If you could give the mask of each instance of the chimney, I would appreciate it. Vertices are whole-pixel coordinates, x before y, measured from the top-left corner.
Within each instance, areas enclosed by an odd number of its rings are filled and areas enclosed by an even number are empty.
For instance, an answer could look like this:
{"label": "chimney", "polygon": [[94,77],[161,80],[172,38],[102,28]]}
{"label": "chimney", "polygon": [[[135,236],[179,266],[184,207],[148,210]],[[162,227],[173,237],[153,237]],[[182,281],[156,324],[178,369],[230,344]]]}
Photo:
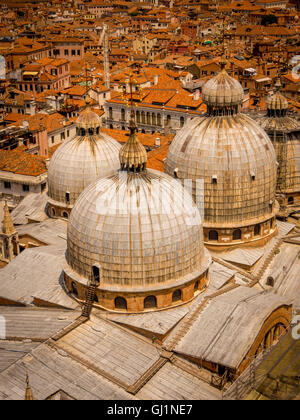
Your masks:
{"label": "chimney", "polygon": [[157,85],[158,84],[159,76],[160,75],[154,75],[153,79],[154,77],[154,85]]}
{"label": "chimney", "polygon": [[155,145],[156,147],[160,147],[161,145],[161,138],[159,137],[158,136],[155,140]]}

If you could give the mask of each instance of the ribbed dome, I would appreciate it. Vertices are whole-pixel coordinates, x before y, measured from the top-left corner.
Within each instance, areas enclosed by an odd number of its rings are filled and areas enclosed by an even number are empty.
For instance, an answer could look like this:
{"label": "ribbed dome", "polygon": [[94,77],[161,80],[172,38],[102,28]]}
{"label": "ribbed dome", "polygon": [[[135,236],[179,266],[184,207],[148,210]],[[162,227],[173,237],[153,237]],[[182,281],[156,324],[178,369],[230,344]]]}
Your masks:
{"label": "ribbed dome", "polygon": [[202,227],[198,209],[184,195],[182,185],[167,175],[157,171],[147,170],[140,173],[135,173],[122,171],[110,177],[103,178],[92,184],[80,195],[72,211],[68,227],[68,264],[74,272],[88,280],[93,265],[99,265],[101,269],[101,278],[100,287],[108,290],[133,292],[137,289],[142,290],[153,287],[153,285],[180,284],[208,267],[210,259],[203,246]]}
{"label": "ribbed dome", "polygon": [[77,135],[72,139],[63,143],[56,151],[51,159],[48,171],[48,195],[53,205],[72,207],[80,194],[87,186],[98,178],[110,175],[120,168],[119,153],[121,147],[118,142],[109,136],[99,131],[100,123],[100,119],[97,114],[91,111],[89,108],[77,118]]}
{"label": "ribbed dome", "polygon": [[186,124],[184,128],[179,131],[170,146],[166,162],[166,172],[173,176],[175,169],[180,179],[186,179],[199,180],[193,186],[193,194],[195,201],[197,197],[197,189],[200,195],[203,187],[200,181],[204,180],[204,226],[220,227],[245,225],[252,221],[260,221],[272,214],[272,208],[275,198],[276,174],[276,156],[272,143],[263,129],[254,121],[244,114],[237,114],[232,116],[224,116],[197,118]]}
{"label": "ribbed dome", "polygon": [[279,92],[276,92],[275,94],[268,96],[267,101],[266,99],[267,108],[270,110],[287,110],[288,108],[288,102],[286,98]]}
{"label": "ribbed dome", "polygon": [[212,107],[224,107],[237,106],[243,102],[244,95],[244,91],[239,81],[229,76],[224,68],[219,74],[211,79],[203,86],[202,91],[202,96],[203,102]]}
{"label": "ribbed dome", "polygon": [[89,106],[88,105],[87,109],[82,112],[77,119],[77,127],[85,129],[92,128],[96,128],[101,126],[101,119],[95,112],[91,110]]}

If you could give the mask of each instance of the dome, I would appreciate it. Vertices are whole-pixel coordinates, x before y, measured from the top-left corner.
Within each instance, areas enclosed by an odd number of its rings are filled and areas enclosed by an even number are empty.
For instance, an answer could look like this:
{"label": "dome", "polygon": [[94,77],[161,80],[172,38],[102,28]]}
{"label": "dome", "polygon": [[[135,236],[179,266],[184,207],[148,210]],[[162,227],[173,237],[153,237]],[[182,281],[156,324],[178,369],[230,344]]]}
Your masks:
{"label": "dome", "polygon": [[288,108],[288,102],[287,100],[281,93],[277,92],[274,94],[269,96],[266,101],[267,107],[270,110],[287,110]]}
{"label": "dome", "polygon": [[68,264],[74,271],[85,278],[89,278],[91,267],[96,264],[101,265],[101,283],[102,287],[127,289],[138,288],[145,288],[170,282],[183,281],[185,277],[199,270],[204,256],[201,219],[198,210],[192,203],[183,203],[183,189],[179,183],[167,175],[152,169],[143,174],[131,173],[123,177],[122,173],[101,179],[89,186],[77,200],[70,217],[68,229]]}
{"label": "dome", "polygon": [[87,108],[87,109],[82,112],[77,119],[76,123],[78,128],[88,129],[91,128],[96,128],[101,126],[101,118],[93,111],[88,107]]}
{"label": "dome", "polygon": [[221,69],[223,70],[216,76],[211,79],[203,86],[202,91],[202,98],[203,102],[212,107],[228,107],[240,105],[243,101],[244,97],[244,91],[240,83],[235,79],[229,76],[225,69]]}
{"label": "dome", "polygon": [[203,214],[204,238],[206,245],[218,250],[232,246],[247,244],[260,245],[266,242],[269,238],[277,233],[276,221],[275,216],[278,209],[278,204],[275,200],[276,176],[277,165],[275,151],[270,139],[266,133],[254,120],[239,112],[239,105],[243,97],[243,90],[238,81],[230,77],[223,68],[219,75],[207,82],[203,89],[204,97],[208,107],[208,116],[192,118],[176,135],[169,148],[165,165],[165,172],[182,180],[192,180],[192,194],[195,202]]}
{"label": "dome", "polygon": [[[73,290],[75,286],[84,299],[85,294],[81,289],[88,285],[91,274],[96,266],[100,272],[100,283],[96,300],[103,308],[116,310],[121,299],[126,300],[126,307],[130,312],[146,310],[150,297],[158,309],[172,306],[177,299],[172,300],[173,292],[181,303],[191,299],[197,291],[205,288],[208,283],[208,269],[211,259],[203,244],[203,232],[200,214],[190,194],[186,193],[180,183],[162,172],[145,169],[142,145],[138,148],[134,147],[138,154],[130,157],[136,162],[134,166],[125,166],[113,175],[99,179],[86,188],[77,200],[70,217],[68,227],[68,245],[67,262],[64,270],[66,286],[69,290]],[[137,145],[138,141],[131,138],[127,143]],[[130,137],[136,137],[133,128]]]}
{"label": "dome", "polygon": [[58,208],[71,209],[79,195],[87,186],[98,178],[112,174],[120,167],[119,158],[119,152],[121,147],[118,142],[109,136],[101,132],[99,128],[100,120],[97,114],[90,110],[86,110],[78,117],[77,124],[77,133],[75,137],[63,143],[56,151],[51,159],[48,171],[48,190],[49,202],[52,207],[52,215],[57,215]]}

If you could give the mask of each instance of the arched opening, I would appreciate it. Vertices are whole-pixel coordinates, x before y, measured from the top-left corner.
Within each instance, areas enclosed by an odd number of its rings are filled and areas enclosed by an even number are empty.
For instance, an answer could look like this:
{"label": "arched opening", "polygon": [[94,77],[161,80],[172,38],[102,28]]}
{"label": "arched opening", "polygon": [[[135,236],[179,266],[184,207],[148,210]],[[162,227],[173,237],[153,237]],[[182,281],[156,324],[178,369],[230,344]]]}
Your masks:
{"label": "arched opening", "polygon": [[242,236],[242,233],[240,229],[236,229],[235,231],[234,229],[233,236],[233,240],[240,240]]}
{"label": "arched opening", "polygon": [[121,297],[117,297],[117,299],[116,297],[114,302],[115,306],[115,309],[118,309],[127,310],[127,302],[125,298]]}
{"label": "arched opening", "polygon": [[144,308],[147,309],[152,308],[156,308],[157,306],[157,300],[155,296],[151,295],[152,296],[147,296],[144,300]]}
{"label": "arched opening", "polygon": [[198,291],[199,289],[199,280],[197,280],[194,285],[194,292]]}
{"label": "arched opening", "polygon": [[71,291],[74,296],[78,297],[78,290],[76,284],[73,282],[72,281],[71,287]]}
{"label": "arched opening", "polygon": [[177,302],[182,300],[182,291],[179,289],[178,289],[174,291],[172,295],[172,302]]}
{"label": "arched opening", "polygon": [[294,197],[289,197],[288,200],[288,204],[294,204]]}
{"label": "arched opening", "polygon": [[68,219],[68,213],[64,211],[62,214],[62,217],[66,219]]}
{"label": "arched opening", "polygon": [[260,229],[261,229],[259,224],[258,224],[254,226],[254,236],[259,236],[260,234]]}
{"label": "arched opening", "polygon": [[219,235],[217,231],[216,230],[212,230],[210,231],[209,232],[209,240],[214,241],[218,241],[219,237]]}
{"label": "arched opening", "polygon": [[93,280],[99,284],[100,282],[100,270],[98,266],[94,265],[92,267],[92,276]]}

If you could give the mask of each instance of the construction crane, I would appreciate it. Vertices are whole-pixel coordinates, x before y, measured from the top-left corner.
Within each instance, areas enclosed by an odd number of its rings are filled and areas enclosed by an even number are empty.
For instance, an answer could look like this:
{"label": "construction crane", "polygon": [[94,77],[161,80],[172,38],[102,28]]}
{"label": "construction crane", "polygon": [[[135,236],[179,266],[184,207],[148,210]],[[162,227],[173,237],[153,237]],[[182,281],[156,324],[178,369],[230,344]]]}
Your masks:
{"label": "construction crane", "polygon": [[102,52],[103,50],[104,66],[104,80],[106,88],[110,89],[110,76],[109,59],[109,55],[108,34],[108,27],[105,23],[103,26],[103,30],[99,40],[98,45],[103,45]]}

